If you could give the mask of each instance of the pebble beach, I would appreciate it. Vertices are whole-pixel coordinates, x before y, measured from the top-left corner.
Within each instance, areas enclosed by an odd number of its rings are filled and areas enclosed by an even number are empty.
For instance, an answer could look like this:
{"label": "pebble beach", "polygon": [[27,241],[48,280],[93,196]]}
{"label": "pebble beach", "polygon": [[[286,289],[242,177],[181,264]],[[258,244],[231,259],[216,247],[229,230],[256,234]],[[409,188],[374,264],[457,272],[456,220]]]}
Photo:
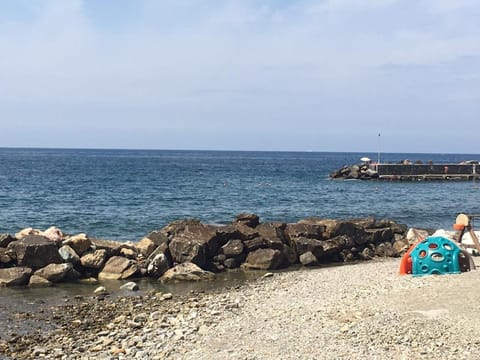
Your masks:
{"label": "pebble beach", "polygon": [[[4,331],[0,345],[0,357],[7,359],[269,359],[480,359],[480,326],[478,322],[480,278],[477,270],[457,275],[415,277],[398,275],[399,259],[382,259],[348,265],[268,273],[257,279],[234,287],[207,291],[195,291],[181,295],[151,291],[128,295],[78,295],[57,304],[45,304],[26,311],[15,311],[15,307],[1,310],[5,314],[8,309],[8,330]],[[16,334],[15,325],[28,322],[32,324],[30,331]],[[480,259],[475,258],[478,267]]]}

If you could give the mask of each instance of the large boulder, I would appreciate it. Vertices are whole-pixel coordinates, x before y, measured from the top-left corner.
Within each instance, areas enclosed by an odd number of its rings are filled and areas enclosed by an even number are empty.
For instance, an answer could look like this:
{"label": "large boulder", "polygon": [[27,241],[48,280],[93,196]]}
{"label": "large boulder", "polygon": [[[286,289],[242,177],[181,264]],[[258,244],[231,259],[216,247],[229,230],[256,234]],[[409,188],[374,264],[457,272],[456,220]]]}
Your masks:
{"label": "large boulder", "polygon": [[312,252],[308,251],[308,252],[303,253],[299,258],[300,263],[305,266],[313,266],[318,265],[318,260],[314,254]]}
{"label": "large boulder", "polygon": [[42,231],[38,229],[35,229],[31,227],[23,229],[15,234],[15,237],[17,240],[21,240],[25,238],[26,236],[31,235],[41,235]]}
{"label": "large boulder", "polygon": [[85,233],[82,233],[75,235],[68,238],[63,242],[63,245],[67,245],[71,247],[78,255],[79,256],[81,256],[89,250],[92,246],[92,242]]}
{"label": "large boulder", "polygon": [[203,270],[195,264],[190,262],[185,262],[174,267],[168,270],[161,276],[160,281],[165,282],[191,281],[209,280],[213,280],[215,278],[215,274],[211,272]]}
{"label": "large boulder", "polygon": [[53,283],[59,282],[67,279],[71,280],[75,273],[73,267],[71,263],[65,263],[61,264],[50,264],[45,267],[35,271],[34,275],[42,277],[47,280]]}
{"label": "large boulder", "polygon": [[326,227],[322,224],[300,222],[296,223],[288,224],[285,229],[285,234],[291,242],[293,239],[301,237],[306,238],[321,240],[323,239],[323,233]]}
{"label": "large boulder", "polygon": [[106,262],[104,267],[98,275],[99,280],[113,280],[126,279],[131,277],[135,275],[139,271],[138,263],[134,260],[123,257],[117,256],[113,256]]}
{"label": "large boulder", "polygon": [[28,267],[11,267],[13,268],[0,269],[0,286],[11,286],[24,285],[28,284],[29,279],[32,273],[32,269]]}
{"label": "large boulder", "polygon": [[80,263],[80,258],[76,251],[69,246],[67,245],[63,245],[63,246],[59,248],[58,252],[61,257],[64,261],[65,262],[71,263],[75,266],[79,265]]}
{"label": "large boulder", "polygon": [[213,226],[200,224],[189,224],[184,227],[183,231],[175,234],[169,244],[169,248],[174,261],[178,263],[191,262],[196,264],[201,267],[206,267],[211,257],[216,255],[219,247],[223,244],[217,233],[217,228]]}
{"label": "large boulder", "polygon": [[272,269],[277,269],[281,267],[285,263],[285,259],[284,255],[280,250],[272,249],[258,249],[248,254],[247,258],[243,266],[247,268],[258,269],[265,269],[263,270]]}
{"label": "large boulder", "polygon": [[57,227],[53,226],[49,228],[41,233],[41,235],[46,237],[57,244],[59,244],[63,239],[64,235],[63,232]]}
{"label": "large boulder", "polygon": [[293,237],[293,243],[297,253],[299,257],[300,256],[305,253],[310,252],[318,258],[322,257],[324,255],[324,251],[323,244],[324,246],[324,241],[309,238],[305,237]]}
{"label": "large boulder", "polygon": [[229,240],[226,244],[221,247],[220,253],[225,255],[226,258],[235,258],[244,254],[245,248],[245,247],[242,241],[238,239],[232,239],[234,240]]}
{"label": "large boulder", "polygon": [[147,237],[146,237],[142,239],[141,239],[135,246],[138,252],[142,254],[143,256],[148,257],[149,257],[158,246],[153,240]]}
{"label": "large boulder", "polygon": [[107,256],[107,252],[105,249],[101,249],[86,254],[81,257],[80,260],[82,266],[86,268],[95,269],[100,269],[104,266]]}
{"label": "large boulder", "polygon": [[0,268],[9,267],[13,266],[15,262],[14,258],[12,258],[12,255],[10,250],[5,248],[0,248]]}
{"label": "large boulder", "polygon": [[123,242],[116,241],[112,240],[98,239],[94,238],[90,238],[90,239],[92,243],[92,248],[96,250],[105,250],[106,256],[109,257],[113,256],[120,255],[121,249],[125,247],[125,243]]}
{"label": "large boulder", "polygon": [[18,241],[11,242],[8,247],[14,254],[18,265],[32,268],[33,270],[41,268],[52,263],[62,263],[63,261],[59,254],[57,245],[49,239],[40,235],[29,235]]}
{"label": "large boulder", "polygon": [[325,255],[337,254],[341,252],[342,250],[350,248],[354,246],[355,244],[354,240],[350,237],[346,235],[341,235],[334,238],[324,241],[322,245],[323,249]]}
{"label": "large boulder", "polygon": [[147,267],[147,274],[150,276],[155,277],[159,277],[165,273],[171,266],[171,264],[167,257],[163,252],[159,252],[149,259]]}
{"label": "large boulder", "polygon": [[160,230],[153,231],[146,236],[146,238],[150,239],[154,244],[159,246],[160,245],[166,243],[168,244],[169,240],[167,231],[165,231],[162,229]]}

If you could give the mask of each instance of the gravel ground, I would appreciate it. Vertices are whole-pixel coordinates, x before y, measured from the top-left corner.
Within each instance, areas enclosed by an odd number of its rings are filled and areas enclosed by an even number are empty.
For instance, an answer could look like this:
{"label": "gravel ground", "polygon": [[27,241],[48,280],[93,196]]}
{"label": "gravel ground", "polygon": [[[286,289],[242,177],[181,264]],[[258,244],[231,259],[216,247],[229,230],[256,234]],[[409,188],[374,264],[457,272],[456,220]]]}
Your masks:
{"label": "gravel ground", "polygon": [[7,359],[45,358],[50,359],[363,359],[480,359],[480,306],[477,302],[480,297],[480,270],[458,275],[432,276],[416,278],[398,275],[399,259],[389,259],[336,267],[307,269],[277,273],[231,289],[178,296],[151,293],[140,296],[114,297],[76,297],[64,306],[54,306],[46,311],[24,314],[15,314],[14,318],[27,318],[31,321],[48,324],[53,331],[33,331],[23,336],[12,334],[0,343],[0,355]]}

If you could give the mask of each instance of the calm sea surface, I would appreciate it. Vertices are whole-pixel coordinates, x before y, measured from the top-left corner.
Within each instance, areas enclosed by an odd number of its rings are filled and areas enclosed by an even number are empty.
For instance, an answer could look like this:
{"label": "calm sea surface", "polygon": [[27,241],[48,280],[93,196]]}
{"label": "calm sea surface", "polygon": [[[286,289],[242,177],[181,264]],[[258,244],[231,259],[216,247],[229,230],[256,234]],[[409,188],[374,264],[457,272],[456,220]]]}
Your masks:
{"label": "calm sea surface", "polygon": [[[46,228],[54,224],[67,233],[87,232],[90,236],[121,240],[138,240],[150,231],[164,226],[171,221],[186,218],[197,218],[206,223],[225,223],[231,221],[239,212],[252,212],[258,214],[262,221],[279,221],[292,222],[306,217],[345,218],[372,216],[379,218],[390,218],[410,226],[450,229],[457,212],[480,213],[480,184],[473,182],[391,182],[330,180],[327,174],[343,165],[357,163],[362,155],[377,159],[377,154],[365,153],[267,152],[130,150],[26,149],[0,149],[0,232],[14,233],[25,227]],[[480,155],[456,154],[381,154],[382,161],[396,162],[403,159],[454,163],[464,160],[480,160]]]}

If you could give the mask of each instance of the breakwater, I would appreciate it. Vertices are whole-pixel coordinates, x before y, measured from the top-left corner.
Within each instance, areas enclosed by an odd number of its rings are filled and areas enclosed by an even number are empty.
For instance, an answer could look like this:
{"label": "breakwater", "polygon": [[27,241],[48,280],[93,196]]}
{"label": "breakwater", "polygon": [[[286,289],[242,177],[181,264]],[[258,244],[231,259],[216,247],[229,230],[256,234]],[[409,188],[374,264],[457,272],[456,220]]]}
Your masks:
{"label": "breakwater", "polygon": [[278,269],[297,264],[306,266],[371,259],[376,256],[396,257],[409,245],[406,239],[407,227],[390,220],[378,220],[374,218],[343,220],[308,218],[295,223],[267,222],[261,223],[256,214],[239,214],[233,222],[220,226],[203,224],[197,220],[182,220],[173,222],[161,229],[152,232],[137,242],[124,243],[90,238],[86,234],[66,235],[60,229],[53,227],[43,231],[31,228],[25,229],[14,235],[0,234],[0,285],[7,286],[27,285],[32,286],[50,286],[57,282],[70,281],[95,282],[99,280],[120,280],[142,277],[152,277],[164,282],[183,280],[201,280],[214,278],[216,272],[237,268],[250,269]]}

